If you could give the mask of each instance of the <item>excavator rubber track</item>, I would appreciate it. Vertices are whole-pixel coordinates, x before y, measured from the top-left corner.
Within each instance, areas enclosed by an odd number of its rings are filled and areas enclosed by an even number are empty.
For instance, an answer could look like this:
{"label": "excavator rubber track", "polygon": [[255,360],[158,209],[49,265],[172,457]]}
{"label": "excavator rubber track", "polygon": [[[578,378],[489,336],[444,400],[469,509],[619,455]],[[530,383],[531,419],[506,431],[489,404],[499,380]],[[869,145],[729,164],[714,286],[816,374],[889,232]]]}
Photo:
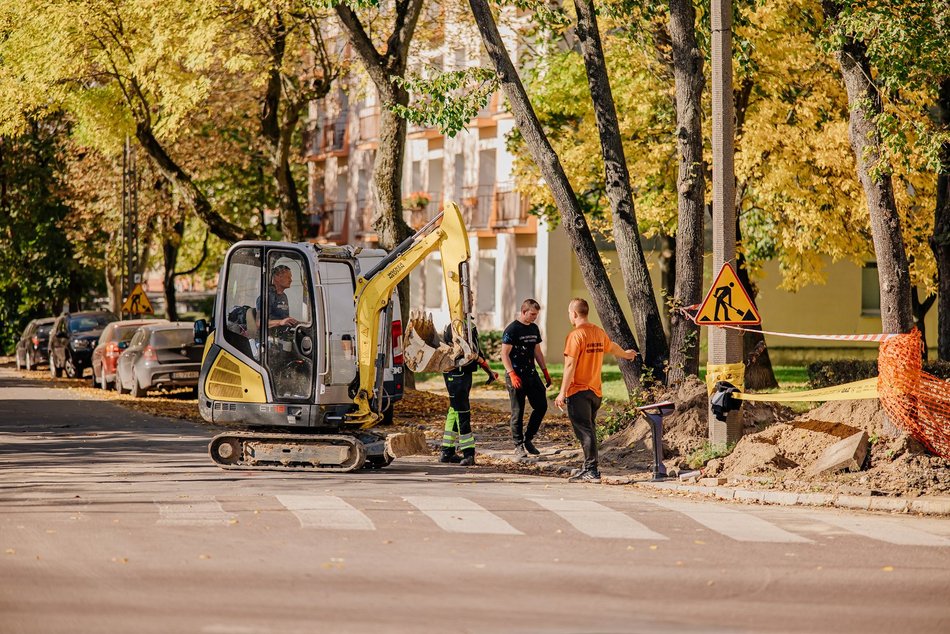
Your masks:
{"label": "excavator rubber track", "polygon": [[209,455],[217,465],[225,469],[331,472],[350,472],[362,468],[367,458],[366,447],[357,437],[348,435],[261,433],[246,431],[220,433],[212,439],[209,445]]}

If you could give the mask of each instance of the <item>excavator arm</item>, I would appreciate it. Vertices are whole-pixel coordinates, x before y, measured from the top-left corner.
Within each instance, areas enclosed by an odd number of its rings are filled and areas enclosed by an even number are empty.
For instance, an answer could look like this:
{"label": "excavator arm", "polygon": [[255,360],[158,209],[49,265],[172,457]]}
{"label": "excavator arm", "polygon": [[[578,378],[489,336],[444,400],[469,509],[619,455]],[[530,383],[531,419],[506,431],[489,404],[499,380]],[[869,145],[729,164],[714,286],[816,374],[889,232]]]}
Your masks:
{"label": "excavator arm", "polygon": [[357,280],[355,295],[358,375],[355,382],[354,399],[357,410],[347,415],[347,421],[365,428],[374,426],[381,416],[379,404],[370,403],[376,393],[377,399],[382,399],[381,377],[386,357],[386,347],[379,345],[384,312],[392,309],[389,305],[393,291],[402,280],[431,253],[438,249],[441,253],[443,275],[455,340],[466,342],[462,347],[466,352],[455,361],[460,366],[469,363],[476,356],[470,317],[472,306],[468,264],[470,255],[468,238],[461,212],[455,203],[447,203],[443,212],[398,246],[371,270]]}

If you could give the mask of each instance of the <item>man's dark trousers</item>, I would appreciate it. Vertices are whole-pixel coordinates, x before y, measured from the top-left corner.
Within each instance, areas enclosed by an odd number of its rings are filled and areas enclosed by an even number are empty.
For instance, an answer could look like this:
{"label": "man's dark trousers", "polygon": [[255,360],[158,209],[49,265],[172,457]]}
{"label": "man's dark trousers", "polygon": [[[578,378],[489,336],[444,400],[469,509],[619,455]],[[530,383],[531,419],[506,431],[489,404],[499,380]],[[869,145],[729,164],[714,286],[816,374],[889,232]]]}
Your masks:
{"label": "man's dark trousers", "polygon": [[598,453],[595,421],[602,399],[590,390],[585,390],[566,397],[567,410],[574,432],[581,444],[585,458],[583,468],[587,471],[598,472]]}
{"label": "man's dark trousers", "polygon": [[[547,408],[546,388],[535,370],[523,374],[517,371],[522,383],[521,389],[515,389],[512,384],[510,376],[506,376],[506,383],[509,395],[511,410],[510,426],[513,440],[515,445],[523,445],[525,441],[532,441],[539,429]],[[523,421],[526,397],[532,408],[526,430],[523,426]]]}

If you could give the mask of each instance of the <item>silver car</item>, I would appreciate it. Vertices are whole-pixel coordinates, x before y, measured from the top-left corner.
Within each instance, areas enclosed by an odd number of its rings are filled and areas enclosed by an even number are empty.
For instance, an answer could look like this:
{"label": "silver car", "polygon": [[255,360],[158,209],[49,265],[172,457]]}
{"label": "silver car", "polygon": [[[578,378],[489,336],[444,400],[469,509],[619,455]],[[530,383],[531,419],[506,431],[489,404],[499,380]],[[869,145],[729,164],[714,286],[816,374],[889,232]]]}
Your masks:
{"label": "silver car", "polygon": [[116,387],[121,394],[129,392],[136,397],[144,397],[148,390],[187,387],[196,389],[204,346],[195,344],[193,325],[190,321],[147,325],[139,328],[129,343],[128,347],[119,357],[116,370]]}

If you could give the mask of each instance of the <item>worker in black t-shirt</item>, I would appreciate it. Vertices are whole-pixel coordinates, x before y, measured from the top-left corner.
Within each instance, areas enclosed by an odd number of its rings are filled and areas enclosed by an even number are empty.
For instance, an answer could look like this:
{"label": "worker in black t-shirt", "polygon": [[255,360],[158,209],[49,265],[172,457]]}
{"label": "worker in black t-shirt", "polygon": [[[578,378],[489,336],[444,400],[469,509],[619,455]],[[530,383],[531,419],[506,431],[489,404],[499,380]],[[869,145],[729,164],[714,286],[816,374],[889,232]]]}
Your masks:
{"label": "worker in black t-shirt", "polygon": [[[486,359],[479,348],[477,331],[473,328],[472,337],[476,347],[477,357],[466,365],[443,374],[450,402],[445,424],[440,459],[442,463],[458,463],[462,466],[473,466],[475,462],[475,441],[471,426],[470,402],[469,397],[472,386],[472,375],[480,366],[488,375],[487,385],[498,378],[498,374],[491,370]],[[443,341],[451,346],[453,340],[453,333],[451,324],[444,329]],[[456,452],[456,448],[462,452],[460,457]]]}
{"label": "worker in black t-shirt", "polygon": [[[506,370],[506,383],[509,394],[511,409],[510,425],[517,458],[523,458],[530,454],[536,455],[540,453],[533,443],[547,409],[546,389],[552,382],[540,346],[542,339],[536,322],[541,306],[535,299],[527,299],[522,303],[520,317],[507,326],[502,336],[501,357]],[[523,428],[523,421],[526,397],[532,408],[527,428]],[[541,368],[544,376],[544,384],[538,375],[535,366],[536,361]]]}

